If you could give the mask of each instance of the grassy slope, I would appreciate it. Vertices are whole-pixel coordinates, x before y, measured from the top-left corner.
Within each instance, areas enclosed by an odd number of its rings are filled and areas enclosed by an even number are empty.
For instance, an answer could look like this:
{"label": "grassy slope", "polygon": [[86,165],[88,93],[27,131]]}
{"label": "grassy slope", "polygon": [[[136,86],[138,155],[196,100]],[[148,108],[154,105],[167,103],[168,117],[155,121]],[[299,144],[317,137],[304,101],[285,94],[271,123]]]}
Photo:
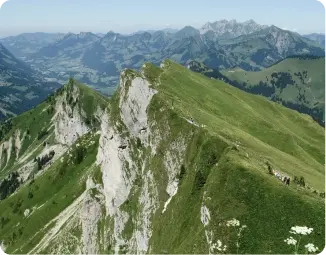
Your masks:
{"label": "grassy slope", "polygon": [[[96,143],[87,146],[87,155],[81,164],[73,164],[72,159],[69,154],[65,154],[62,159],[57,161],[49,168],[45,174],[38,178],[32,183],[24,186],[14,195],[5,200],[0,201],[1,213],[1,217],[9,218],[9,222],[0,230],[0,239],[10,243],[10,248],[5,252],[23,254],[29,251],[40,241],[43,236],[43,228],[54,218],[68,206],[85,190],[86,174],[96,168],[92,167],[97,155],[98,136],[87,136],[77,142],[89,144],[93,141]],[[33,211],[35,208],[39,208],[26,219],[23,212],[28,209]],[[70,152],[73,156],[76,146],[73,146]],[[33,193],[33,198],[28,198],[29,191]]]}
{"label": "grassy slope", "polygon": [[[0,202],[0,218],[6,218],[10,220],[5,224],[0,226],[0,239],[11,245],[6,252],[23,254],[31,250],[41,239],[45,233],[43,228],[54,218],[75,200],[85,189],[86,174],[95,171],[94,163],[96,159],[99,135],[92,134],[81,137],[76,143],[84,144],[87,153],[83,161],[79,165],[72,162],[75,155],[76,146],[74,145],[70,148],[69,153],[65,153],[62,157],[52,164],[48,170],[38,178],[30,183],[25,184],[14,194],[8,198]],[[29,134],[23,141],[20,155],[27,154],[36,149],[29,157],[31,159],[41,152],[44,140],[51,141],[51,136],[53,141],[54,133],[51,127],[51,121],[54,111],[50,113],[46,110],[54,106],[56,98],[65,91],[69,93],[71,87],[67,85],[55,95],[50,98],[35,108],[21,115],[12,119],[13,126],[11,130],[6,134],[5,139],[13,135],[16,130],[21,130],[21,138],[28,128]],[[77,84],[80,94],[78,104],[83,109],[86,114],[85,118],[90,120],[90,124],[96,128],[96,124],[91,117],[98,107],[104,108],[108,103],[107,99],[98,93],[81,84]],[[5,177],[10,172],[21,166],[15,160],[11,160],[7,167],[1,170],[0,177]],[[37,138],[38,134],[44,127],[51,131],[39,141]],[[23,212],[27,209],[31,210],[32,214],[26,219]],[[30,192],[33,194],[33,198],[27,197]],[[33,211],[38,208],[34,213]]]}
{"label": "grassy slope", "polygon": [[[235,253],[234,234],[218,224],[235,217],[249,227],[241,242],[240,253],[288,253],[292,251],[282,242],[288,235],[288,230],[295,225],[305,225],[315,228],[311,241],[321,248],[324,244],[324,201],[319,197],[299,189],[294,185],[287,187],[268,175],[265,163],[267,158],[277,168],[293,177],[303,175],[307,183],[320,191],[324,191],[324,130],[309,117],[287,109],[262,97],[249,94],[221,82],[209,79],[200,74],[194,73],[174,63],[166,62],[166,67],[162,70],[152,67],[145,71],[149,79],[161,83],[156,88],[161,92],[154,97],[149,109],[150,121],[155,120],[163,135],[169,126],[170,133],[159,145],[158,154],[151,159],[148,167],[153,171],[155,180],[158,186],[160,203],[162,207],[167,198],[165,169],[162,165],[162,158],[170,143],[181,137],[185,137],[188,142],[187,152],[184,160],[185,170],[178,192],[169,205],[166,213],[162,215],[160,207],[153,219],[153,237],[150,242],[152,253],[208,253],[205,230],[200,220],[200,208],[203,202],[203,195],[212,199],[204,201],[211,212],[211,222],[209,227],[219,239],[230,246],[229,252]],[[92,139],[96,143],[89,147],[87,156],[80,166],[69,165],[69,171],[62,171],[69,156],[65,156],[63,162],[59,160],[43,175],[30,186],[26,186],[10,198],[0,202],[1,216],[12,218],[0,232],[0,239],[10,240],[15,232],[16,238],[7,252],[12,253],[17,247],[21,247],[14,252],[23,253],[29,250],[43,236],[42,232],[26,243],[32,236],[83,192],[85,177],[88,172],[97,170],[92,167],[96,157],[97,147],[97,136],[81,138],[88,144]],[[78,102],[87,104],[87,108],[95,110],[95,100],[104,106],[106,101],[83,89],[86,98]],[[136,186],[129,199],[128,212],[137,211],[137,199],[139,191]],[[25,209],[41,205],[45,202],[44,206],[39,209],[25,221],[23,214]],[[206,125],[205,130],[189,124],[181,117],[194,118],[195,122]],[[115,96],[112,101],[111,116],[119,115]],[[128,223],[126,227],[126,236],[136,228]],[[19,198],[23,200],[16,213],[12,213]],[[236,141],[242,142],[238,152],[231,144]],[[30,188],[35,196],[35,200],[26,198]],[[211,165],[210,161],[211,157],[219,163]],[[145,153],[150,153],[146,148],[142,148]],[[207,183],[201,184],[202,178]]]}
{"label": "grassy slope", "polygon": [[[240,253],[287,253],[292,252],[283,242],[292,226],[297,225],[305,225],[315,227],[315,232],[311,240],[322,248],[324,244],[324,203],[322,199],[306,191],[299,190],[296,185],[286,186],[267,174],[266,159],[272,162],[273,166],[292,177],[303,175],[309,185],[324,192],[324,130],[308,116],[285,108],[262,97],[249,94],[221,82],[209,79],[200,74],[194,73],[174,63],[168,62],[159,78],[160,84],[157,88],[160,92],[151,105],[151,110],[157,122],[161,121],[162,133],[167,122],[175,134],[175,138],[187,134],[192,134],[185,159],[186,173],[181,182],[177,196],[171,202],[166,213],[162,216],[160,211],[155,216],[154,236],[151,242],[152,253],[208,253],[204,228],[200,221],[200,209],[204,193],[212,199],[205,203],[211,211],[211,228],[219,239],[231,246],[229,252],[236,252],[234,245],[234,235],[218,224],[235,217],[248,226],[248,232],[243,238]],[[185,123],[181,124],[180,115],[189,118],[193,117],[196,123],[207,125],[207,131],[200,131],[194,127],[185,129]],[[242,142],[239,151],[232,149],[232,146],[220,151],[214,147],[218,142],[224,148],[223,142],[230,144],[236,141]],[[207,177],[205,186],[199,189],[196,185],[198,170]],[[218,159],[218,165],[208,166],[205,161],[210,154],[212,150]],[[175,109],[169,114],[160,115],[158,110],[167,104]]]}
{"label": "grassy slope", "polygon": [[[255,86],[259,84],[259,82],[265,82],[270,84],[272,72],[286,72],[290,74],[297,85],[296,88],[292,85],[287,86],[283,91],[278,90],[276,94],[280,96],[284,101],[297,102],[296,98],[299,94],[299,89],[302,89],[310,107],[317,105],[324,107],[325,93],[325,58],[315,59],[307,59],[289,58],[259,72],[248,72],[240,69],[226,70],[221,71],[221,73],[230,79],[241,83],[246,82],[249,87]],[[293,73],[297,73],[307,71],[307,78],[305,78],[303,83],[297,75],[296,77]]]}
{"label": "grassy slope", "polygon": [[[12,127],[9,131],[5,133],[0,143],[9,139],[18,129],[20,132],[20,139],[22,140],[21,149],[18,156],[20,157],[25,155],[35,148],[38,148],[42,150],[42,145],[45,140],[51,144],[54,135],[53,132],[53,127],[51,124],[51,120],[55,112],[55,98],[64,91],[63,89],[59,90],[53,95],[33,109],[11,119]],[[79,89],[80,95],[79,102],[79,106],[83,109],[90,124],[96,124],[91,122],[94,120],[92,114],[97,110],[97,106],[104,109],[108,102],[108,99],[102,95],[86,86],[77,82],[75,82]],[[15,168],[19,167],[12,159],[5,168],[0,169],[0,177],[7,175],[8,171],[14,166]],[[38,138],[38,134],[43,130],[48,130],[48,134],[39,139]],[[35,153],[33,153],[29,158],[33,157]],[[64,87],[67,91],[68,86]],[[0,131],[2,128],[0,123],[0,125]],[[14,155],[13,159],[17,155]]]}
{"label": "grassy slope", "polygon": [[[6,133],[0,143],[8,139],[15,134],[18,129],[20,132],[20,138],[22,142],[18,157],[24,156],[30,152],[34,149],[39,148],[42,150],[42,145],[44,141],[48,139],[50,135],[46,135],[40,139],[38,139],[38,134],[43,130],[51,130],[50,123],[54,113],[49,109],[54,107],[54,101],[47,100],[35,108],[20,115],[10,120],[12,124],[12,128]],[[15,162],[16,154],[16,151],[11,157],[11,158],[7,164],[5,168],[3,163],[0,169],[0,179],[5,176],[11,171],[15,169],[20,166]],[[32,153],[29,158],[31,158],[35,155]]]}
{"label": "grassy slope", "polygon": [[188,118],[193,117],[196,122],[207,125],[208,131],[212,134],[221,136],[225,139],[233,142],[240,141],[243,147],[253,154],[259,160],[257,152],[262,156],[272,159],[274,164],[286,173],[299,175],[305,173],[309,183],[320,188],[324,188],[324,181],[319,179],[324,177],[324,129],[320,128],[308,115],[301,114],[269,101],[263,97],[249,94],[222,82],[209,79],[200,74],[195,73],[174,64],[160,78],[162,85],[158,87],[163,92],[162,97],[179,112]]}

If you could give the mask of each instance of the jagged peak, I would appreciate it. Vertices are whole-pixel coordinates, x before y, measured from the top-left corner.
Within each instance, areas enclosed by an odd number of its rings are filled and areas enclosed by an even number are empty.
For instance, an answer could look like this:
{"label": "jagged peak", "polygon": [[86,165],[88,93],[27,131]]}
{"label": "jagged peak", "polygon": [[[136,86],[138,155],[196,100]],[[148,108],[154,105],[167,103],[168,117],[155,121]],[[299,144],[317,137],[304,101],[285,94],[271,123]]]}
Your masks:
{"label": "jagged peak", "polygon": [[69,33],[66,34],[60,39],[56,42],[52,43],[55,44],[58,42],[66,41],[67,40],[84,39],[89,39],[87,38],[94,39],[101,38],[90,32],[81,32],[77,34],[69,32]]}
{"label": "jagged peak", "polygon": [[258,31],[266,27],[265,25],[261,25],[256,23],[255,21],[251,19],[244,22],[239,22],[235,19],[230,20],[222,19],[223,20],[216,21],[211,23],[209,22],[205,24],[201,29],[200,27],[200,33],[203,34],[207,33],[209,31],[213,31],[219,36],[224,36],[228,38],[233,38],[238,36],[250,34],[250,33]]}
{"label": "jagged peak", "polygon": [[191,26],[186,26],[180,30],[177,33],[176,31],[176,36],[179,37],[190,37],[198,34],[199,36],[200,32],[197,29]]}
{"label": "jagged peak", "polygon": [[115,33],[115,32],[111,30],[110,32],[109,30],[108,34],[107,32],[103,38],[106,37],[110,37],[120,35],[119,33]]}

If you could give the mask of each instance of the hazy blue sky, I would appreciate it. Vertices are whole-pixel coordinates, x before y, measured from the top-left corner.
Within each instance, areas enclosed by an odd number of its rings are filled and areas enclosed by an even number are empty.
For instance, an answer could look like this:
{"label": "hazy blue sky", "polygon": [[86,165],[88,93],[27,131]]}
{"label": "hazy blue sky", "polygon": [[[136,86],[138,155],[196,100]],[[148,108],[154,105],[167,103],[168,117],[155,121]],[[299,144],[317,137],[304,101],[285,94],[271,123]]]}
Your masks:
{"label": "hazy blue sky", "polygon": [[8,0],[0,10],[0,37],[25,32],[78,32],[82,31],[101,32],[105,33],[111,30],[122,33],[128,33],[145,29],[158,29],[167,27],[178,28],[188,25],[198,27],[209,21],[214,21],[222,19],[236,19],[241,22],[253,18],[257,23],[269,25],[273,24],[281,28],[295,30],[300,33],[325,32],[325,10],[322,4],[315,0],[239,0],[166,0],[162,1],[148,0],[50,0]]}

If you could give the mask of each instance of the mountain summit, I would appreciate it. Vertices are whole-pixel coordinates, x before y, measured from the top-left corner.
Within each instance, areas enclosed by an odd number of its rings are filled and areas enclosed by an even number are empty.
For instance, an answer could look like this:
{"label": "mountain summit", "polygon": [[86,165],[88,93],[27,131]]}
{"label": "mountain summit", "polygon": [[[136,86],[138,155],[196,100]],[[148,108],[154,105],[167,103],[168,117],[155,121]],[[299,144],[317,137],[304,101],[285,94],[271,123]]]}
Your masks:
{"label": "mountain summit", "polygon": [[234,19],[229,21],[224,19],[224,20],[217,21],[212,23],[208,22],[204,26],[200,28],[200,33],[203,34],[207,33],[208,31],[212,31],[220,38],[225,39],[229,39],[237,37],[243,35],[247,35],[258,31],[267,27],[267,26],[258,24],[253,20],[249,20],[242,23],[238,22]]}

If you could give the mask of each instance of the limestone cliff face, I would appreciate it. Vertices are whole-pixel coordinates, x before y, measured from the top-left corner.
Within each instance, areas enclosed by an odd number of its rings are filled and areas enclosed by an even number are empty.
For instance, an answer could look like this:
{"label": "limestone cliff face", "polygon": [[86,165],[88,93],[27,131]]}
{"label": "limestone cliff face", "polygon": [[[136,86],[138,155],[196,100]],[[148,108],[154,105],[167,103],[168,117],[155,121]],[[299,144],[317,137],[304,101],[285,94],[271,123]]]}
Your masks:
{"label": "limestone cliff face", "polygon": [[[85,122],[85,114],[82,108],[77,103],[80,96],[80,90],[78,86],[72,86],[70,91],[65,89],[62,94],[57,95],[53,109],[53,115],[50,120],[50,113],[47,113],[50,107],[43,109],[37,117],[42,117],[39,115],[48,115],[49,119],[44,126],[39,126],[38,134],[30,135],[29,127],[22,123],[24,130],[19,127],[15,127],[10,136],[4,139],[0,144],[0,171],[15,169],[20,176],[20,180],[24,183],[33,176],[38,176],[47,170],[51,164],[57,160],[67,151],[68,147],[74,144],[78,138],[90,132],[90,128]],[[44,157],[52,151],[54,152],[53,158],[48,162],[44,166],[40,172],[34,173],[37,163],[35,159]],[[44,137],[36,137],[42,132],[44,132]],[[71,97],[69,105],[67,98]],[[48,144],[51,139],[51,145]],[[25,149],[22,151],[22,146]]]}
{"label": "limestone cliff face", "polygon": [[[74,103],[78,101],[80,93],[78,86],[73,86],[71,92],[64,91],[63,95],[59,96],[57,99],[55,107],[56,113],[54,117],[53,116],[53,120],[55,127],[55,137],[58,143],[67,145],[71,145],[80,137],[89,132],[89,127],[85,123],[84,118],[85,114],[81,108],[77,106],[73,107]],[[71,99],[71,103],[67,103],[67,99],[70,95]]]}
{"label": "limestone cliff face", "polygon": [[[71,156],[71,146],[75,145],[79,146],[78,139],[88,134],[98,135],[98,143],[97,154],[92,166],[83,178],[87,178],[85,191],[54,219],[44,227],[45,235],[29,253],[39,253],[45,250],[55,253],[80,253],[93,254],[102,252],[109,253],[119,253],[123,252],[141,254],[150,252],[154,217],[165,213],[171,201],[178,191],[180,168],[183,162],[187,144],[186,137],[181,137],[166,147],[159,163],[157,154],[161,153],[158,149],[163,141],[169,138],[171,134],[168,126],[164,126],[150,114],[150,106],[153,99],[159,92],[157,88],[158,84],[154,84],[145,77],[145,65],[140,73],[127,70],[121,73],[118,100],[112,103],[105,109],[98,107],[93,115],[100,122],[97,132],[85,123],[86,114],[78,103],[80,99],[80,88],[74,86],[62,92],[56,99],[55,112],[51,120],[56,145],[43,150],[39,155],[47,154],[50,149],[55,149],[58,155],[54,160],[62,160],[59,156],[66,155]],[[94,171],[100,171],[100,181],[94,179]],[[162,115],[167,108],[162,107],[159,111]],[[68,233],[76,233],[80,233],[77,238]],[[161,168],[164,172],[159,173],[157,168]],[[18,139],[12,138],[18,145]],[[4,146],[8,146],[8,141]]]}
{"label": "limestone cliff face", "polygon": [[[147,169],[147,163],[151,160],[148,156],[140,152],[138,148],[134,145],[137,138],[146,146],[148,146],[149,136],[149,122],[147,112],[150,101],[157,91],[151,88],[149,82],[143,77],[132,77],[122,73],[121,77],[119,101],[119,114],[115,119],[107,113],[103,113],[102,118],[100,144],[97,158],[97,162],[101,167],[103,178],[103,190],[106,202],[106,210],[108,217],[113,218],[112,228],[109,232],[111,236],[112,244],[112,249],[116,254],[123,250],[132,253],[147,253],[149,246],[149,242],[151,235],[151,218],[159,206],[157,194],[157,189],[151,169]],[[138,196],[134,198],[140,206],[140,210],[134,212],[127,210],[123,206],[135,190],[138,189]],[[138,227],[133,229],[127,239],[124,234],[127,225],[131,223]],[[142,185],[135,188],[137,176],[142,178]],[[125,127],[122,133],[117,130],[117,122],[122,122],[118,125]],[[131,214],[137,214],[133,218]]]}
{"label": "limestone cliff face", "polygon": [[[141,74],[128,74],[126,70],[121,74],[117,115],[112,116],[113,108],[100,113],[101,124],[98,153],[96,163],[101,168],[103,185],[100,190],[106,199],[103,204],[105,211],[103,217],[111,222],[110,226],[104,230],[104,237],[111,245],[111,252],[118,253],[124,252],[141,254],[149,252],[153,228],[153,220],[156,213],[161,214],[165,212],[171,200],[177,193],[179,181],[178,176],[185,153],[186,145],[186,140],[181,138],[170,145],[164,153],[160,166],[164,171],[166,178],[162,186],[162,180],[158,179],[157,170],[152,166],[156,156],[156,151],[164,135],[169,136],[169,132],[158,132],[158,126],[154,119],[149,116],[149,108],[154,96],[160,92]],[[159,189],[164,189],[167,199],[162,204],[160,200]],[[126,206],[132,202],[135,207]]]}

